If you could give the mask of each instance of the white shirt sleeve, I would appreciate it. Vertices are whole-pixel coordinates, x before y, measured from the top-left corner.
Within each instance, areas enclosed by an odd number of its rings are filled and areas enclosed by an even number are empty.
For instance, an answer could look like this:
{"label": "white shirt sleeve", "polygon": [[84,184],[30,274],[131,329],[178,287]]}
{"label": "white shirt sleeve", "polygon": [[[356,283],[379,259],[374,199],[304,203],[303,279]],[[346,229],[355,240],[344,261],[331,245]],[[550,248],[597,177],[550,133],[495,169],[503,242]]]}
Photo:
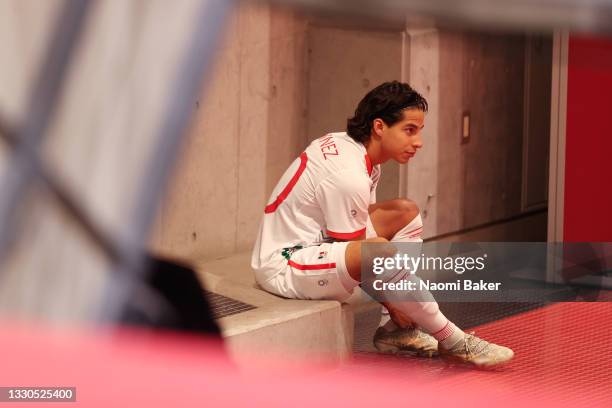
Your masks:
{"label": "white shirt sleeve", "polygon": [[368,177],[354,170],[344,170],[330,176],[320,183],[315,192],[315,196],[325,217],[326,225],[326,234],[331,237],[339,239],[348,240],[357,237],[365,232],[370,198],[370,181]]}

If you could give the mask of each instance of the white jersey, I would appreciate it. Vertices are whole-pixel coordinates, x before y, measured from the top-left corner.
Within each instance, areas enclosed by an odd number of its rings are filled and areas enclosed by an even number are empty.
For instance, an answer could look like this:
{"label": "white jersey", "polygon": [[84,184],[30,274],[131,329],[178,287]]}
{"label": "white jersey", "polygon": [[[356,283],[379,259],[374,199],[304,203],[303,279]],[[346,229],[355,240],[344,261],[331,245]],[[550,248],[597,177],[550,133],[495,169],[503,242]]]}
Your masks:
{"label": "white jersey", "polygon": [[298,249],[335,240],[349,240],[364,234],[368,217],[368,206],[376,201],[376,187],[380,174],[380,165],[372,167],[363,144],[355,141],[344,132],[331,133],[313,141],[300,156],[288,168],[274,189],[266,206],[264,215],[252,256],[252,266],[260,283],[276,275],[285,267],[292,252]]}

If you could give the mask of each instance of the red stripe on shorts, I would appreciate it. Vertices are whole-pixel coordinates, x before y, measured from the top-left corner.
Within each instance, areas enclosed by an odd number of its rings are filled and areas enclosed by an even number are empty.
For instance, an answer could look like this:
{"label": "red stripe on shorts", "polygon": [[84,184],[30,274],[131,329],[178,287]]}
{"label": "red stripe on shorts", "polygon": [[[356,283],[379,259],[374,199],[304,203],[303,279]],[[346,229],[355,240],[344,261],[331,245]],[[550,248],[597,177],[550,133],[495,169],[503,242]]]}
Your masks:
{"label": "red stripe on shorts", "polygon": [[288,264],[293,267],[300,270],[314,270],[327,269],[336,268],[336,263],[317,264],[313,264],[305,265],[299,264],[289,259]]}

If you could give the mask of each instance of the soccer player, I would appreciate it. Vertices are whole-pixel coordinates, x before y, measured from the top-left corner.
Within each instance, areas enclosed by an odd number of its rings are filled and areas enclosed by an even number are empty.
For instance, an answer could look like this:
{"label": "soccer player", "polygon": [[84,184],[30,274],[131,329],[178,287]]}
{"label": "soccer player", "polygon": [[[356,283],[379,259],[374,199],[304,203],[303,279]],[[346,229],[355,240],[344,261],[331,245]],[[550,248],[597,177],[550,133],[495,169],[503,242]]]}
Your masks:
{"label": "soccer player", "polygon": [[[376,186],[381,174],[380,164],[390,160],[406,164],[423,145],[421,135],[428,106],[426,100],[407,84],[394,81],[382,84],[370,91],[358,104],[354,117],[348,120],[346,132],[330,133],[312,142],[284,173],[267,203],[252,257],[252,264],[258,284],[267,291],[287,298],[344,301],[361,282],[361,247],[364,242],[422,242],[423,224],[417,206],[411,200],[399,199],[376,203]],[[471,334],[466,334],[443,315],[434,300],[383,302],[386,309],[374,338],[374,344],[380,352],[407,352],[427,356],[439,354],[444,358],[483,367],[493,366],[507,362],[514,356],[512,350],[483,340]],[[381,277],[394,281],[408,278],[407,271],[399,270]]]}

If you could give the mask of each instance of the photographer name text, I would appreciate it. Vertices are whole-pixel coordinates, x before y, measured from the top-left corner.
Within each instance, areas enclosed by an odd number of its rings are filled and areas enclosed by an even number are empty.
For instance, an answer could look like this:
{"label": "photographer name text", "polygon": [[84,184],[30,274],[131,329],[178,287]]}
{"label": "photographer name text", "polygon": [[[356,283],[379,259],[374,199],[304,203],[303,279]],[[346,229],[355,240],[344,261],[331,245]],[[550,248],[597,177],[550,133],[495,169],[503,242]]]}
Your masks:
{"label": "photographer name text", "polygon": [[385,282],[381,280],[373,280],[372,285],[373,289],[380,291],[392,290],[393,291],[420,291],[424,290],[433,291],[499,291],[502,282],[489,282],[482,280],[475,281],[467,279],[464,280],[458,280],[454,282],[435,282],[427,280],[412,281],[410,280],[403,280],[396,282]]}

